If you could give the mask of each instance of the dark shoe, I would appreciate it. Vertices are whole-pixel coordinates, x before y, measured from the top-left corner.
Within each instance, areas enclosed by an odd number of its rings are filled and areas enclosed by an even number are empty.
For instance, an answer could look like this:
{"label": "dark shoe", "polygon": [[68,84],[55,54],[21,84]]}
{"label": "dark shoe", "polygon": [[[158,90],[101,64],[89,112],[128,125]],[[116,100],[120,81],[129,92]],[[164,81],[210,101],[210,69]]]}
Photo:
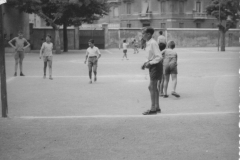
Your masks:
{"label": "dark shoe", "polygon": [[175,92],[172,92],[172,95],[178,98],[179,97],[181,96]]}
{"label": "dark shoe", "polygon": [[162,97],[165,95],[162,93],[160,93],[159,96]]}
{"label": "dark shoe", "polygon": [[159,108],[157,109],[156,110],[157,113],[161,113],[161,109]]}
{"label": "dark shoe", "polygon": [[22,73],[20,73],[20,76],[26,76]]}
{"label": "dark shoe", "polygon": [[146,115],[150,115],[157,114],[157,111],[154,111],[148,110],[143,113],[141,114]]}
{"label": "dark shoe", "polygon": [[17,76],[17,73],[15,71],[14,76]]}
{"label": "dark shoe", "polygon": [[48,78],[51,80],[53,80],[53,78],[51,77]]}
{"label": "dark shoe", "polygon": [[97,81],[97,77],[95,77],[94,79],[95,83]]}
{"label": "dark shoe", "polygon": [[163,95],[163,98],[168,98],[168,95]]}

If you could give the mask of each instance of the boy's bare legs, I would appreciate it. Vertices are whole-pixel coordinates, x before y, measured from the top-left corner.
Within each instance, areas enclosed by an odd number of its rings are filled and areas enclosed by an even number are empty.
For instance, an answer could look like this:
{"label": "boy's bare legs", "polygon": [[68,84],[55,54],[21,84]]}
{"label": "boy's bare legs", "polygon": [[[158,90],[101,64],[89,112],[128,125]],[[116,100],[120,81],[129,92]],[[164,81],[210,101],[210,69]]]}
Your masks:
{"label": "boy's bare legs", "polygon": [[169,80],[170,75],[169,74],[165,74],[164,77],[164,96],[168,95],[167,94],[167,91]]}
{"label": "boy's bare legs", "polygon": [[20,63],[18,61],[20,60],[16,59],[15,60],[15,71],[14,76],[17,76],[18,63]]}
{"label": "boy's bare legs", "polygon": [[173,85],[173,92],[177,91],[176,90],[177,82],[177,74],[171,74],[172,81]]}
{"label": "boy's bare legs", "polygon": [[88,65],[89,70],[89,74],[90,82],[88,83],[92,83],[92,66],[90,65]]}
{"label": "boy's bare legs", "polygon": [[97,81],[97,65],[94,65],[93,68],[94,77],[94,81]]}
{"label": "boy's bare legs", "polygon": [[49,79],[52,80],[53,79],[52,76],[52,61],[48,61],[49,71]]}
{"label": "boy's bare legs", "polygon": [[158,85],[159,87],[158,86],[159,91],[159,96],[163,96],[164,95],[163,91],[164,81],[164,75],[162,75],[162,77],[161,82],[160,80]]}
{"label": "boy's bare legs", "polygon": [[46,78],[46,73],[47,65],[47,61],[45,62],[44,60],[44,68],[43,69],[44,73],[44,77],[42,78]]}

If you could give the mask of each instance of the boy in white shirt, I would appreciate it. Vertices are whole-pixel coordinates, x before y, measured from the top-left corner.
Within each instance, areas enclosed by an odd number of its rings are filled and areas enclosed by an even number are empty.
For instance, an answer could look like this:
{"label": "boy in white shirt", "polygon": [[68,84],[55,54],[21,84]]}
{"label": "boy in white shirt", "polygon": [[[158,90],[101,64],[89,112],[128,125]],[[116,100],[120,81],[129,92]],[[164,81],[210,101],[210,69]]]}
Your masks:
{"label": "boy in white shirt", "polygon": [[150,27],[148,27],[144,29],[142,33],[143,35],[143,39],[146,40],[146,46],[147,58],[147,62],[144,63],[142,67],[142,69],[149,68],[150,81],[149,88],[150,93],[151,97],[151,101],[152,105],[151,104],[151,109],[143,113],[143,115],[150,115],[155,114],[158,112],[162,113],[159,105],[159,94],[157,85],[158,83],[162,78],[162,57],[161,53],[159,49],[158,43],[152,38],[152,36],[154,33],[154,29]]}
{"label": "boy in white shirt", "polygon": [[122,59],[123,61],[125,56],[128,61],[127,54],[127,46],[130,44],[126,43],[126,40],[123,40],[123,58]]}
{"label": "boy in white shirt", "polygon": [[49,70],[49,79],[52,80],[53,80],[52,75],[52,57],[53,43],[51,41],[51,37],[52,36],[48,35],[46,37],[46,42],[43,43],[40,51],[40,55],[39,57],[40,59],[43,58],[44,64],[44,75],[43,77],[45,80],[46,76],[46,69],[48,64]]}
{"label": "boy in white shirt", "polygon": [[91,84],[92,82],[92,69],[94,73],[95,78],[94,76],[94,81],[97,81],[97,72],[98,60],[101,56],[101,54],[98,48],[99,47],[94,46],[94,40],[92,39],[90,39],[88,43],[89,45],[89,47],[86,52],[86,58],[84,63],[86,64],[87,58],[88,60],[89,75],[90,81],[89,83]]}

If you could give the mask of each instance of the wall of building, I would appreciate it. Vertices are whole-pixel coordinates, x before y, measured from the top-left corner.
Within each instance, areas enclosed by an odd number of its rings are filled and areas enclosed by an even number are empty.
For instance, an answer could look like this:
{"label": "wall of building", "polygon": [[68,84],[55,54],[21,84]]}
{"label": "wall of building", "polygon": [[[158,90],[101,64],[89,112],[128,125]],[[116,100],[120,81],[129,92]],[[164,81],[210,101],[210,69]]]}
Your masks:
{"label": "wall of building", "polygon": [[28,39],[30,38],[29,27],[29,18],[28,14],[21,12],[8,6],[4,4],[3,6],[3,10],[4,20],[3,19],[4,27],[4,32],[6,43],[5,43],[7,46],[7,41],[8,41],[12,38],[16,37],[18,35],[18,31],[20,30],[23,31],[24,36],[27,40]]}

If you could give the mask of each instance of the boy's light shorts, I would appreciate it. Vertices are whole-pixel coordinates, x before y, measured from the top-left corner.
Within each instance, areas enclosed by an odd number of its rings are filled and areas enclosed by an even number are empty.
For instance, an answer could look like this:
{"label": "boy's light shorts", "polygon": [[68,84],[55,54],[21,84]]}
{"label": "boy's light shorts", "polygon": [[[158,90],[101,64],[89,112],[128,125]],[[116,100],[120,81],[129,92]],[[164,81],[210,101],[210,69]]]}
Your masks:
{"label": "boy's light shorts", "polygon": [[20,60],[18,59],[23,60],[24,58],[24,51],[16,51],[14,56],[15,60]]}
{"label": "boy's light shorts", "polygon": [[91,67],[97,67],[98,65],[98,61],[97,56],[93,56],[95,57],[89,57],[88,60],[88,66]]}
{"label": "boy's light shorts", "polygon": [[52,61],[52,56],[43,56],[43,60],[44,62],[51,61]]}

